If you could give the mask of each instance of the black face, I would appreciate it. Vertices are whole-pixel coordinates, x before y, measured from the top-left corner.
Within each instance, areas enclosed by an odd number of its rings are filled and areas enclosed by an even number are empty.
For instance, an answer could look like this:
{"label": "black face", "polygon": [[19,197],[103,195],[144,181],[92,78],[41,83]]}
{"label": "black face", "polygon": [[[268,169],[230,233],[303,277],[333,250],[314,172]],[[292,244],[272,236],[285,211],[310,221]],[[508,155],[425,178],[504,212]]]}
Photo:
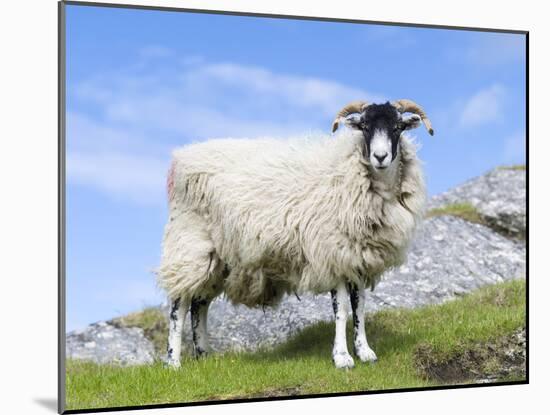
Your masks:
{"label": "black face", "polygon": [[382,132],[391,142],[391,160],[393,161],[397,154],[399,139],[406,126],[401,120],[401,118],[396,109],[388,102],[384,104],[373,104],[368,106],[365,112],[361,115],[359,123],[357,127],[362,130],[365,140],[367,153],[366,156],[368,159],[371,155],[371,143],[375,132]]}
{"label": "black face", "polygon": [[418,114],[413,114],[409,116],[402,116],[393,105],[388,102],[384,104],[372,104],[367,106],[362,113],[355,113],[351,114],[345,118],[345,122],[348,127],[361,131],[363,135],[365,144],[365,157],[376,170],[380,171],[389,167],[396,158],[399,150],[399,142],[403,131],[418,127],[421,122],[421,118]]}

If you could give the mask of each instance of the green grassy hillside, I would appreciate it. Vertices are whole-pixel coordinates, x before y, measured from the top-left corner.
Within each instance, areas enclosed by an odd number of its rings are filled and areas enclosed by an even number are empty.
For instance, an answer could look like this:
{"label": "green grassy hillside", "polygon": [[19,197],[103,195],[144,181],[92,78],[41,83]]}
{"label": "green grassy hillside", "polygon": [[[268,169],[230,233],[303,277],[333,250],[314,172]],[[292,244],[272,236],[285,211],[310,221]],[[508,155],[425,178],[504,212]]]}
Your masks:
{"label": "green grassy hillside", "polygon": [[[402,309],[382,311],[369,316],[367,323],[369,343],[380,359],[377,364],[361,364],[356,358],[356,367],[351,370],[336,370],[331,361],[331,350],[334,331],[333,322],[314,325],[273,350],[250,353],[228,353],[197,360],[186,357],[180,370],[165,369],[160,362],[149,366],[123,367],[100,365],[78,361],[69,361],[67,365],[67,409],[92,408],[243,398],[404,388],[475,382],[482,380],[523,380],[525,371],[524,362],[507,354],[509,347],[518,349],[515,341],[517,332],[525,327],[525,281],[515,281],[488,287],[459,299],[441,305],[409,310]],[[150,310],[127,317],[124,323],[149,328],[149,334],[160,348],[163,340],[165,326],[160,315]]]}

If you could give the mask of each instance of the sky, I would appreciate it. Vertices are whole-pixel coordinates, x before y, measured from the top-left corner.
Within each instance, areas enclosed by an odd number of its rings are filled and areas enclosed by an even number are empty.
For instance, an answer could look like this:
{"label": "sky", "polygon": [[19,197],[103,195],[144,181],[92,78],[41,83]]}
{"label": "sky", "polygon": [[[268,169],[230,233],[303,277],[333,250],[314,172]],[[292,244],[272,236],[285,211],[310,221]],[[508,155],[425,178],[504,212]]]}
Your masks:
{"label": "sky", "polygon": [[329,132],[334,114],[347,102],[359,99],[379,103],[407,97],[421,104],[431,119],[436,134],[431,138],[422,127],[411,132],[418,142],[430,195],[437,194],[500,165],[525,164],[525,35],[348,23],[294,20],[68,5],[66,15],[66,71],[67,75],[66,136],[66,236],[67,330],[80,329],[91,323],[164,302],[163,293],[156,287],[154,272],[160,261],[162,234],[167,215],[165,179],[172,150],[187,143],[222,137],[284,137],[315,131]]}

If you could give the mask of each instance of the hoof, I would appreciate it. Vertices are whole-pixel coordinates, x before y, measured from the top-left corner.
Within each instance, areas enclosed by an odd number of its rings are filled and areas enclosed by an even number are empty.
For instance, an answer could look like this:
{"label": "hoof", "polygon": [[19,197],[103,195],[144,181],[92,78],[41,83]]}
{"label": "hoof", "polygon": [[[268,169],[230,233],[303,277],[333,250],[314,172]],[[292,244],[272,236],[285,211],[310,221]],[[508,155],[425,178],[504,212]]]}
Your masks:
{"label": "hoof", "polygon": [[205,358],[209,353],[209,352],[199,347],[198,347],[194,349],[194,353],[193,354],[195,358],[196,359]]}
{"label": "hoof", "polygon": [[333,361],[335,365],[336,368],[341,369],[350,369],[354,367],[354,363],[353,359],[349,353],[345,352],[343,352],[339,353],[333,354]]}
{"label": "hoof", "polygon": [[374,351],[367,346],[366,346],[355,349],[355,353],[360,360],[361,362],[376,363],[378,359]]}
{"label": "hoof", "polygon": [[174,360],[170,359],[164,362],[164,367],[170,369],[176,370],[180,368],[181,366],[181,364],[179,360]]}

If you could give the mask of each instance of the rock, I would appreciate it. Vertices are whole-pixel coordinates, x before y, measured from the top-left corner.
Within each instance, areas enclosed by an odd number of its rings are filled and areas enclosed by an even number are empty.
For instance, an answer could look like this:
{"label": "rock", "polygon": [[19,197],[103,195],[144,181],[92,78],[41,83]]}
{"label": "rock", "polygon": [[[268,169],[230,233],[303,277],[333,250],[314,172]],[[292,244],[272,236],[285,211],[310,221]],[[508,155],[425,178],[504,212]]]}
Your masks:
{"label": "rock", "polygon": [[482,205],[478,208],[481,215],[491,228],[511,236],[516,236],[521,238],[525,238],[526,222],[525,201],[523,205],[515,204],[511,204],[507,202],[499,201],[495,200]]}
{"label": "rock", "polygon": [[105,322],[100,322],[88,326],[85,330],[71,332],[67,334],[66,345],[66,352],[67,358],[89,360],[98,363],[117,363],[123,365],[129,365],[148,364],[153,362],[155,357],[155,353],[153,345],[143,334],[143,330],[139,328],[118,328]]}
{"label": "rock", "polygon": [[502,233],[516,237],[524,238],[526,229],[526,171],[518,169],[496,168],[486,174],[471,180],[442,194],[433,197],[428,204],[429,209],[442,207],[450,204],[463,203],[469,203],[475,207],[489,226]]}
{"label": "rock", "polygon": [[384,279],[368,297],[380,308],[384,306],[414,307],[438,303],[469,292],[484,285],[519,278],[524,278],[526,273],[525,250],[524,245],[494,232],[482,225],[470,223],[461,219],[450,216],[443,216],[427,219],[420,228],[410,250],[406,264],[385,274]]}
{"label": "rock", "polygon": [[[270,347],[284,342],[291,336],[299,332],[304,328],[320,321],[330,321],[333,317],[332,307],[329,295],[317,295],[306,294],[300,296],[300,300],[294,295],[286,296],[278,308],[268,307],[264,309],[251,309],[241,305],[234,306],[224,299],[220,297],[213,301],[208,316],[209,337],[212,348],[216,351],[249,351],[256,350],[262,347]],[[190,330],[186,330],[184,335],[187,348],[191,346],[191,335]],[[191,327],[188,320],[185,327]]]}

